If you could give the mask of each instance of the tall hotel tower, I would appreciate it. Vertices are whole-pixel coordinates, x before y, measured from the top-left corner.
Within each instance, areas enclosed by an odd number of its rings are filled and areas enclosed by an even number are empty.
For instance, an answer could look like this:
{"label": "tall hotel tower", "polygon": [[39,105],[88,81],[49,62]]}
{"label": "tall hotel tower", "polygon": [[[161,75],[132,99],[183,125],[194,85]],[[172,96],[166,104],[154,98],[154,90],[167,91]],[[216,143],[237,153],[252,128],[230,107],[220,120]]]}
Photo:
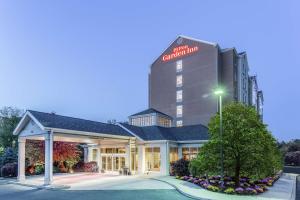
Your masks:
{"label": "tall hotel tower", "polygon": [[152,63],[149,76],[149,107],[159,111],[173,118],[172,123],[173,126],[180,126],[200,124],[207,125],[211,117],[216,113],[218,108],[217,99],[212,93],[216,87],[221,86],[225,88],[226,92],[224,99],[225,104],[232,101],[237,101],[249,105],[255,106],[255,107],[262,118],[263,92],[258,90],[256,76],[249,76],[249,68],[247,60],[247,54],[244,52],[238,53],[235,48],[221,49],[218,44],[182,36],[179,37]]}

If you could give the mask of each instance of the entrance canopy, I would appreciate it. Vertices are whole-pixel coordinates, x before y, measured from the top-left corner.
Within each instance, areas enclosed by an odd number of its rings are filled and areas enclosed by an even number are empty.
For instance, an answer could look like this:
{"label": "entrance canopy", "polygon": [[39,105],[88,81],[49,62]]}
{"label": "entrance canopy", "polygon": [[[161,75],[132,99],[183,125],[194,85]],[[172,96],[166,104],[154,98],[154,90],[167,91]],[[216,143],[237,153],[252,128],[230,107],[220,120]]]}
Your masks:
{"label": "entrance canopy", "polygon": [[[26,139],[37,140],[45,140],[45,184],[51,184],[53,177],[53,141],[73,142],[86,144],[90,147],[108,146],[113,144],[115,146],[122,146],[130,148],[130,144],[135,141],[135,137],[117,125],[104,123],[81,119],[63,116],[50,113],[46,113],[28,110],[25,114],[12,134],[19,136],[19,143],[18,178],[21,182],[25,180],[25,145]],[[85,151],[85,161],[93,160],[92,150],[88,155]],[[96,152],[98,165],[100,165],[99,160],[100,162],[99,154],[100,156],[99,147]]]}

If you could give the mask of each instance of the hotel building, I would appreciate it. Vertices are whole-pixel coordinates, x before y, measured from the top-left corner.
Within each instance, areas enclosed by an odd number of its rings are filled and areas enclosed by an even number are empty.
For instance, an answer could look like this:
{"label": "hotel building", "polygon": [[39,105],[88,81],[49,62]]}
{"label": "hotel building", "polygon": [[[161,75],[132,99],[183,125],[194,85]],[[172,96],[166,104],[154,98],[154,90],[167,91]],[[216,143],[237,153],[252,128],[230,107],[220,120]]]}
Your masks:
{"label": "hotel building", "polygon": [[84,162],[96,161],[100,173],[116,173],[125,168],[129,170],[131,174],[142,174],[155,173],[161,175],[169,175],[170,163],[181,158],[189,160],[195,158],[202,145],[209,140],[208,128],[206,126],[210,118],[217,110],[217,100],[211,94],[215,87],[222,85],[226,90],[225,102],[238,101],[254,106],[262,117],[263,93],[258,89],[256,76],[248,76],[249,70],[246,52],[237,53],[235,49],[221,49],[217,44],[180,36],[153,62],[149,76],[149,109],[137,113],[129,116],[129,123],[104,123],[43,112],[28,110],[24,115],[14,131],[14,135],[18,135],[18,181],[25,181],[26,140],[45,140],[45,171],[44,180],[45,184],[53,184],[53,142],[58,141],[80,143],[84,149]]}
{"label": "hotel building", "polygon": [[230,48],[222,49],[218,44],[191,38],[183,36],[179,36],[152,64],[150,68],[149,79],[149,107],[166,114],[174,119],[172,126],[180,126],[200,124],[207,125],[211,117],[217,112],[218,108],[217,100],[212,94],[214,89],[220,86],[224,88],[226,92],[224,103],[235,101],[254,106],[262,117],[262,108],[263,104],[262,91],[258,91],[256,76],[249,76],[249,69],[246,52],[237,52],[235,48]]}

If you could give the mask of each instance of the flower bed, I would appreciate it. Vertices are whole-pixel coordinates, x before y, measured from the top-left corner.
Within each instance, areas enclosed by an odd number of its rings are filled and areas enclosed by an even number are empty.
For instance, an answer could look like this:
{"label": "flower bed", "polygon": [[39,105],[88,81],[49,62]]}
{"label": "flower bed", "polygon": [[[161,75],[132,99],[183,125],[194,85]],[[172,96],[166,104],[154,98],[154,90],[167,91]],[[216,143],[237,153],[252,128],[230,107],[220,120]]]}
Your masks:
{"label": "flower bed", "polygon": [[250,195],[256,195],[264,192],[268,190],[268,187],[270,187],[279,179],[280,175],[278,173],[277,175],[263,179],[255,181],[251,180],[250,178],[244,177],[240,178],[240,186],[236,188],[235,187],[235,183],[233,177],[224,177],[224,183],[222,184],[220,176],[212,176],[207,178],[205,177],[182,176],[176,176],[176,180],[177,179],[190,182],[199,186],[205,189],[215,192],[220,192],[228,194]]}

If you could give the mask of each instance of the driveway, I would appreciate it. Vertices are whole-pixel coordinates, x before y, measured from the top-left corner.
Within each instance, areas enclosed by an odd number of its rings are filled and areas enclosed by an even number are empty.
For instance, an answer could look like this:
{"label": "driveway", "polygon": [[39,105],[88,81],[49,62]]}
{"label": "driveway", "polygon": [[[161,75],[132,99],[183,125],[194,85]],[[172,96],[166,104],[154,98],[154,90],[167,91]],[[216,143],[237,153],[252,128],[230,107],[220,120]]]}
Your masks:
{"label": "driveway", "polygon": [[[127,200],[125,199],[134,200],[166,200],[170,199],[175,200],[192,200],[182,195],[169,185],[158,181],[152,180],[142,177],[133,177],[115,176],[113,177],[108,177],[90,180],[83,179],[83,181],[76,181],[72,183],[68,183],[69,189],[65,190],[55,190],[39,189],[15,184],[6,180],[0,180],[0,199],[13,200],[46,200],[50,199],[61,200],[65,199],[80,200],[107,200]],[[77,178],[79,176],[73,176]]]}

